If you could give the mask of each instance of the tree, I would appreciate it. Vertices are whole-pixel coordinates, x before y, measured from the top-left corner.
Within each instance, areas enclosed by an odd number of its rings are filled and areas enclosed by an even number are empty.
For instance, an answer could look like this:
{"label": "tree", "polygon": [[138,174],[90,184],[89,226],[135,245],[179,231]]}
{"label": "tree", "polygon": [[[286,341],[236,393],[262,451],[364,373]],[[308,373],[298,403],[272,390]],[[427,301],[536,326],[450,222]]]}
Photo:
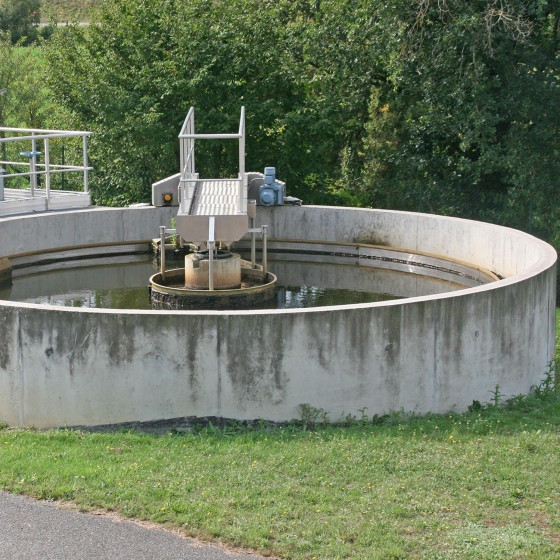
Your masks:
{"label": "tree", "polygon": [[[178,132],[190,105],[196,106],[197,131],[235,131],[241,104],[247,106],[247,165],[254,170],[274,164],[293,192],[307,202],[350,203],[435,212],[492,220],[545,233],[559,228],[554,204],[558,195],[560,119],[558,30],[559,6],[553,0],[391,0],[384,2],[360,0],[103,0],[89,29],[72,26],[59,29],[47,47],[52,93],[72,116],[70,126],[94,130],[90,153],[97,172],[91,188],[98,202],[122,203],[149,199],[151,182],[178,171]],[[205,176],[234,173],[236,162],[234,143],[200,143],[197,147],[197,166]]]}
{"label": "tree", "polygon": [[[386,86],[373,90],[370,102],[370,114],[364,139],[364,158],[360,189],[369,195],[371,204],[387,207],[418,209],[421,197],[426,211],[484,219],[535,231],[549,238],[552,229],[558,230],[558,220],[552,214],[559,195],[560,161],[558,157],[560,125],[559,68],[557,32],[559,15],[558,4],[551,2],[474,2],[463,0],[426,1],[415,11],[407,3],[395,4],[394,18],[399,21],[397,41],[401,46],[401,56],[388,60],[389,80]],[[395,52],[396,44],[388,51]]]}
{"label": "tree", "polygon": [[40,21],[39,9],[40,11],[41,0],[3,0],[0,4],[0,30],[7,31],[10,33],[12,42],[15,44],[23,39],[26,45],[35,41],[38,36],[38,24]]}
{"label": "tree", "polygon": [[[197,106],[197,130],[229,132],[237,129],[240,106],[247,105],[247,117],[249,165],[273,164],[282,132],[282,117],[303,97],[286,56],[286,41],[282,34],[281,9],[266,1],[267,10],[259,10],[260,0],[239,0],[229,3],[218,3],[206,0],[131,0],[102,3],[97,17],[87,31],[73,26],[63,28],[49,43],[47,54],[51,67],[51,86],[58,101],[73,111],[76,123],[95,132],[91,145],[92,160],[97,164],[97,180],[91,184],[98,201],[121,203],[135,199],[149,200],[151,183],[178,170],[178,133],[190,106]],[[203,173],[231,173],[234,165],[230,144],[200,143],[197,147],[197,165]]]}
{"label": "tree", "polygon": [[[124,202],[134,199],[149,200],[150,182],[177,171],[177,134],[190,105],[196,106],[197,130],[218,131],[236,130],[240,106],[247,106],[247,164],[252,170],[275,164],[280,175],[289,182],[291,191],[310,201],[319,201],[326,189],[329,201],[337,201],[342,194],[337,183],[341,155],[359,151],[371,85],[384,79],[376,39],[381,18],[372,16],[368,1],[306,0],[232,0],[226,3],[207,0],[119,0],[101,3],[97,17],[87,31],[76,27],[62,28],[48,46],[52,89],[59,102],[73,111],[78,126],[95,130],[91,156],[98,161],[97,181],[91,184],[98,201]],[[235,145],[200,143],[197,147],[197,164],[202,171],[229,174],[235,169]],[[346,168],[352,164],[351,157],[345,157]]]}

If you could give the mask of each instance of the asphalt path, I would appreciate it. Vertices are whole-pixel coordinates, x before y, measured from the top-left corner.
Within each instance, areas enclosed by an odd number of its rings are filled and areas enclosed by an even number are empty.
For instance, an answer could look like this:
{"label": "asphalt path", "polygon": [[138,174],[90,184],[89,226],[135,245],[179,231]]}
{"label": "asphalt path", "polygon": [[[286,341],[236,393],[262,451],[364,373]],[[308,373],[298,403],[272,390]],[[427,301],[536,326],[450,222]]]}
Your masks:
{"label": "asphalt path", "polygon": [[249,553],[234,552],[182,537],[174,533],[105,515],[97,515],[59,507],[53,503],[35,500],[22,496],[0,492],[0,560],[9,560],[142,560],[266,560],[262,557]]}

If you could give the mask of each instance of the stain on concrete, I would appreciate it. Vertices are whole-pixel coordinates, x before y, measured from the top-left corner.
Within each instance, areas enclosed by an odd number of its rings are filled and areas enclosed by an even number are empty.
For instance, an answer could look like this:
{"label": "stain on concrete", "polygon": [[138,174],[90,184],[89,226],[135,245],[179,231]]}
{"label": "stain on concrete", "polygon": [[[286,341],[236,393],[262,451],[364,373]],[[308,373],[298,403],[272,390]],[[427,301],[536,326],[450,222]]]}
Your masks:
{"label": "stain on concrete", "polygon": [[352,239],[352,242],[362,245],[386,246],[389,247],[390,245],[389,241],[385,238],[372,235],[368,235],[364,236],[358,235]]}
{"label": "stain on concrete", "polygon": [[113,315],[104,317],[101,332],[104,343],[108,350],[108,359],[111,366],[123,365],[132,361],[135,355],[135,343],[136,329],[141,327],[134,320],[125,315]]}
{"label": "stain on concrete", "polygon": [[6,371],[11,369],[12,356],[13,350],[14,318],[14,314],[11,308],[4,308],[0,307],[0,369]]}
{"label": "stain on concrete", "polygon": [[232,316],[220,317],[218,333],[225,358],[225,368],[233,395],[238,405],[245,410],[253,403],[276,405],[282,403],[286,398],[289,376],[284,366],[285,346],[286,339],[290,339],[290,325],[286,318],[278,315],[265,316],[257,315],[240,317]]}

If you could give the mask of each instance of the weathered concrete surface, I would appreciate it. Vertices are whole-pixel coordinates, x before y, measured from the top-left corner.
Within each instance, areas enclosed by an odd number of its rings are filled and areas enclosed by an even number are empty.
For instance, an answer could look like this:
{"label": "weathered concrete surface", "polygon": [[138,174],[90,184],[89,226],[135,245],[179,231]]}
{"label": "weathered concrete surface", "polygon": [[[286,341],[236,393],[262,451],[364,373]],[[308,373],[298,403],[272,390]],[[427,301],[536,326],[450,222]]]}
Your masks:
{"label": "weathered concrete surface", "polygon": [[539,259],[546,258],[548,254],[544,249],[539,250],[528,235],[519,231],[491,224],[448,217],[397,211],[360,209],[323,207],[290,207],[260,208],[257,217],[258,224],[269,224],[270,237],[364,243],[400,248],[433,254],[475,264],[500,274],[505,277],[519,274],[537,264]]}
{"label": "weathered concrete surface", "polygon": [[[486,401],[497,384],[505,395],[524,393],[540,381],[554,353],[556,254],[550,246],[528,235],[505,228],[450,218],[385,211],[308,207],[263,209],[259,220],[270,225],[272,237],[374,243],[449,256],[483,266],[507,277],[499,282],[455,292],[380,303],[299,310],[215,312],[153,312],[59,308],[3,302],[0,308],[0,421],[15,425],[89,425],[193,416],[218,416],[243,419],[262,418],[284,420],[296,417],[298,405],[305,402],[328,411],[332,420],[365,407],[370,414],[401,408],[422,412],[465,408],[474,400]],[[168,223],[172,208],[101,209],[0,220],[1,257],[60,247],[150,239],[161,223]],[[25,229],[35,234],[23,236]]]}
{"label": "weathered concrete surface", "polygon": [[11,264],[8,259],[4,258],[0,258],[0,288],[11,285],[12,281],[12,268]]}

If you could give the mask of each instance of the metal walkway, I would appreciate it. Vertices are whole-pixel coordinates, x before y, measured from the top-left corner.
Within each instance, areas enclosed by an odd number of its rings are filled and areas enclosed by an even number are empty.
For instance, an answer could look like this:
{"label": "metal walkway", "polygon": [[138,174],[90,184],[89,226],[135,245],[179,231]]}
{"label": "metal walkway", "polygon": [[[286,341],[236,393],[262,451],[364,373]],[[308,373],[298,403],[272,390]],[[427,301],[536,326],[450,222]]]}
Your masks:
{"label": "metal walkway", "polygon": [[[180,142],[181,176],[179,184],[179,209],[176,219],[176,229],[183,239],[206,245],[209,249],[214,247],[216,241],[229,244],[242,238],[249,231],[249,221],[247,199],[247,176],[245,172],[245,107],[241,108],[239,129],[237,133],[211,134],[195,134],[194,117],[194,107],[191,107],[179,135]],[[239,141],[239,171],[237,178],[200,178],[195,169],[195,143],[197,139],[234,139]]]}
{"label": "metal walkway", "polygon": [[[0,161],[0,216],[5,216],[31,212],[85,207],[91,205],[88,183],[88,174],[92,169],[88,164],[88,148],[87,141],[92,132],[0,127],[0,133],[4,134],[8,132],[12,136],[0,138],[0,142],[5,153],[8,145],[14,146],[11,152],[16,157],[23,156],[24,160],[12,161],[4,160]],[[75,191],[51,189],[51,178],[56,174],[64,174],[70,172],[83,174],[83,191]],[[71,138],[81,143],[82,161],[81,165],[70,165],[64,162],[64,140],[71,142]],[[16,180],[15,186],[20,186],[22,177],[29,180],[29,188],[7,188],[11,180]],[[52,150],[57,141],[62,143],[62,150]],[[53,163],[55,153],[62,158],[62,163]],[[18,151],[29,146],[30,151]],[[41,178],[41,189],[39,185],[39,178]],[[64,179],[61,184],[64,188]],[[12,173],[5,170],[11,169]]]}
{"label": "metal walkway", "polygon": [[198,184],[190,211],[190,215],[220,216],[227,215],[237,215],[238,209],[237,182],[226,179],[213,182],[207,181],[203,181]]}
{"label": "metal walkway", "polygon": [[0,216],[6,216],[32,212],[38,212],[50,210],[54,210],[78,208],[86,207],[91,205],[91,197],[89,193],[74,191],[51,190],[48,197],[45,189],[35,189],[33,196],[30,189],[5,189],[4,194],[4,200],[0,201]]}

